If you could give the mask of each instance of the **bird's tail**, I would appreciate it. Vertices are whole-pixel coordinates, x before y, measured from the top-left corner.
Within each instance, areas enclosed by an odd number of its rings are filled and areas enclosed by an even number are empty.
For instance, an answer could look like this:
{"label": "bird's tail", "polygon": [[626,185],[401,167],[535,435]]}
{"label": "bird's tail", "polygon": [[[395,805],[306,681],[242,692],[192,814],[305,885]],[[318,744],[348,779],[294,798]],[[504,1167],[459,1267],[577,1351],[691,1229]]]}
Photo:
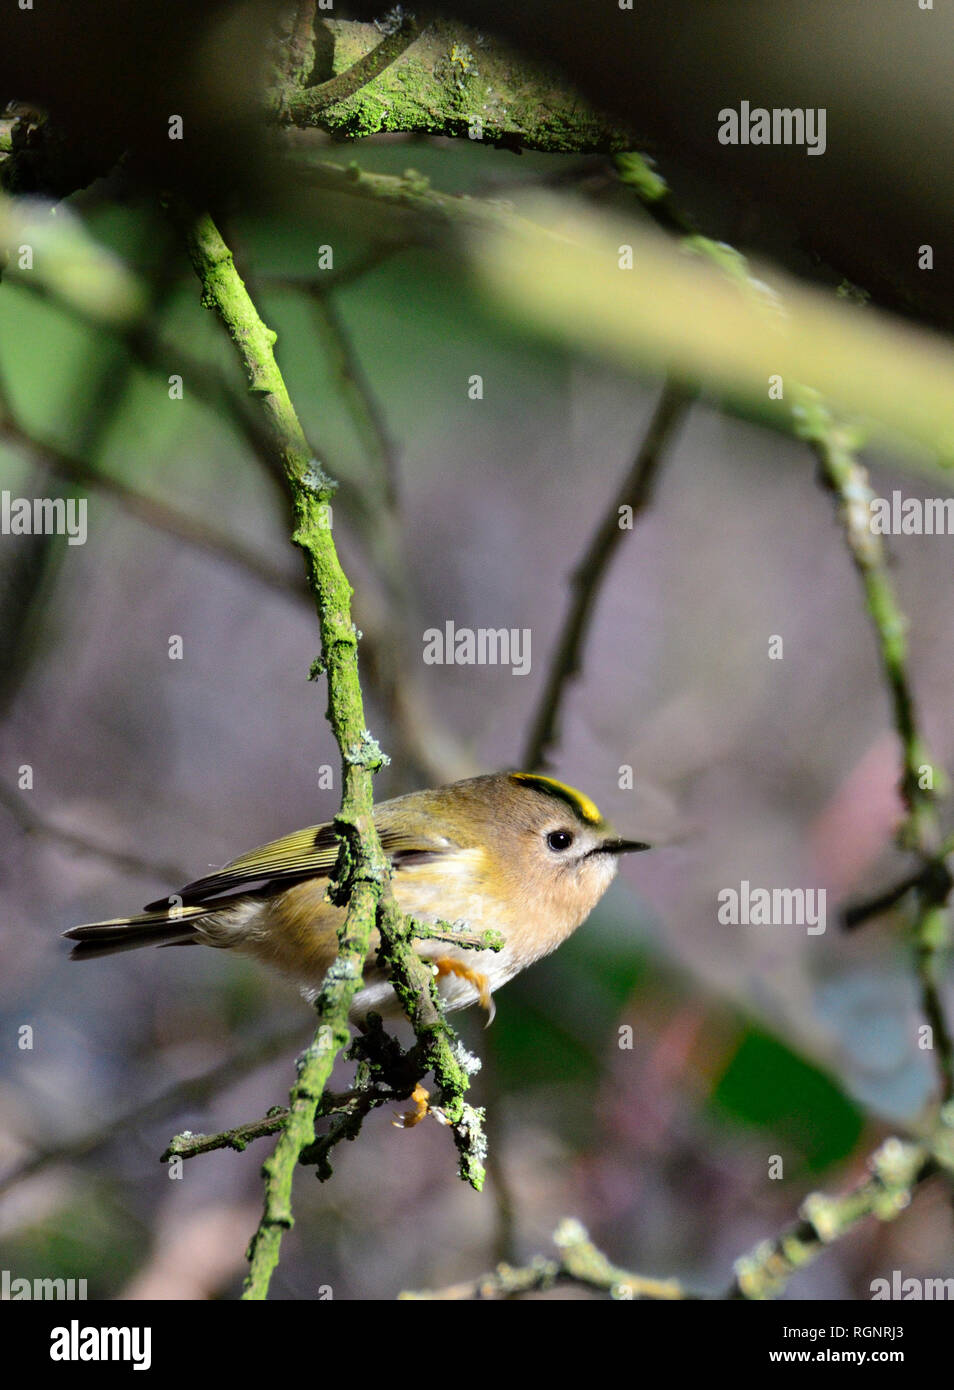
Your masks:
{"label": "bird's tail", "polygon": [[184,944],[195,944],[195,919],[210,915],[211,908],[207,905],[148,911],[135,915],[96,923],[74,926],[62,934],[77,942],[71,953],[70,959],[91,959],[99,956],[152,945],[160,946]]}

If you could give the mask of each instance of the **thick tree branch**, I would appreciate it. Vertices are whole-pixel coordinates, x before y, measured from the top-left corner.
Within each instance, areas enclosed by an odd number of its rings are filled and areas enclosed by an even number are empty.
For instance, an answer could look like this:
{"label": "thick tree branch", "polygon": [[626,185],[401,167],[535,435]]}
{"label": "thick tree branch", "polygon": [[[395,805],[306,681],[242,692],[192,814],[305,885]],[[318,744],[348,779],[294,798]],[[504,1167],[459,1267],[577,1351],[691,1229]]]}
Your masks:
{"label": "thick tree branch", "polygon": [[396,32],[383,38],[376,25],[326,19],[324,27],[334,40],[334,75],[323,84],[285,95],[279,118],[288,124],[317,126],[342,140],[388,132],[464,137],[510,148],[582,153],[623,151],[633,143],[632,135],[590,106],[582,96],[568,88],[565,79],[507,50],[501,43],[458,24],[437,20],[418,33],[407,18]]}
{"label": "thick tree branch", "polygon": [[331,106],[346,102],[357,94],[384,71],[413,44],[420,31],[414,16],[403,16],[394,31],[388,34],[347,68],[326,81],[312,87],[302,88],[287,97],[283,116],[289,123],[301,125],[319,124],[321,115]]}

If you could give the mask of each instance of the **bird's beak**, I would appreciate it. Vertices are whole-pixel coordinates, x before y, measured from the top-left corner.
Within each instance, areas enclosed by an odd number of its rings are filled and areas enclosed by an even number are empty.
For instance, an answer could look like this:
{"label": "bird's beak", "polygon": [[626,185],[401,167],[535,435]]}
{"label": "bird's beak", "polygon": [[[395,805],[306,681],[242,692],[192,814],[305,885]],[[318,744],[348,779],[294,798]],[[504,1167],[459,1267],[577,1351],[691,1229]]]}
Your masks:
{"label": "bird's beak", "polygon": [[598,852],[617,855],[632,852],[649,850],[651,846],[647,843],[616,838],[611,838],[601,843],[598,847]]}

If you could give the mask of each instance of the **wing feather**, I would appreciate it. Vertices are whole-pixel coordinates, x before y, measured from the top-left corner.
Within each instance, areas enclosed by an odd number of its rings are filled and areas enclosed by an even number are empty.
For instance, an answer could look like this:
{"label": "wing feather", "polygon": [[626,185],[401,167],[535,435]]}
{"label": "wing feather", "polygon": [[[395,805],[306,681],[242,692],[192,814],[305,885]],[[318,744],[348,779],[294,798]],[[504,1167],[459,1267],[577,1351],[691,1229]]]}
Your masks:
{"label": "wing feather", "polygon": [[[188,884],[176,896],[186,905],[206,903],[222,894],[249,885],[265,882],[289,885],[307,878],[329,876],[337,859],[338,841],[331,823],[324,823],[291,833],[248,852],[223,867]],[[445,852],[451,842],[443,838],[397,831],[391,827],[378,825],[383,847],[396,866],[403,859],[429,857]],[[164,898],[147,905],[146,912],[168,909],[169,899]]]}

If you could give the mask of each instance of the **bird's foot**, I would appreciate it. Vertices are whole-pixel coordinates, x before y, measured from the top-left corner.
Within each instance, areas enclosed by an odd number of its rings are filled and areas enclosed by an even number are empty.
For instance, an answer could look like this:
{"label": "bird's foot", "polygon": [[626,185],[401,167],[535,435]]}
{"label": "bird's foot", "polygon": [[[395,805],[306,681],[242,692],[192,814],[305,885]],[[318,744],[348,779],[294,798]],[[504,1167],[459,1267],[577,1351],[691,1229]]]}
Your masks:
{"label": "bird's foot", "polygon": [[392,1121],[395,1126],[401,1128],[408,1128],[416,1126],[427,1115],[429,1108],[429,1093],[419,1081],[415,1087],[410,1098],[414,1105],[413,1109],[402,1113]]}
{"label": "bird's foot", "polygon": [[453,975],[465,979],[474,986],[478,993],[479,1002],[488,1014],[488,1026],[495,1016],[496,1008],[493,998],[488,977],[459,960],[441,956],[432,962],[438,976]]}

